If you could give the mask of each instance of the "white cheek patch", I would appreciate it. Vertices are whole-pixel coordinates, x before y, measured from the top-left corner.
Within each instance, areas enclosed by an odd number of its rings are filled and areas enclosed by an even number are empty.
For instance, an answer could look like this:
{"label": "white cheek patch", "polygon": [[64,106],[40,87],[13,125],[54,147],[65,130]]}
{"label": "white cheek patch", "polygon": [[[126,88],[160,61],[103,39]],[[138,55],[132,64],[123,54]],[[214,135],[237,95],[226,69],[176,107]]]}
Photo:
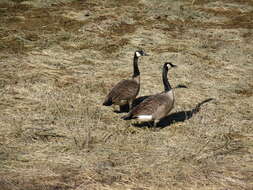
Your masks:
{"label": "white cheek patch", "polygon": [[138,52],[136,52],[136,56],[139,57],[142,55]]}
{"label": "white cheek patch", "polygon": [[140,115],[136,118],[138,118],[138,120],[143,121],[151,121],[152,119],[152,115]]}

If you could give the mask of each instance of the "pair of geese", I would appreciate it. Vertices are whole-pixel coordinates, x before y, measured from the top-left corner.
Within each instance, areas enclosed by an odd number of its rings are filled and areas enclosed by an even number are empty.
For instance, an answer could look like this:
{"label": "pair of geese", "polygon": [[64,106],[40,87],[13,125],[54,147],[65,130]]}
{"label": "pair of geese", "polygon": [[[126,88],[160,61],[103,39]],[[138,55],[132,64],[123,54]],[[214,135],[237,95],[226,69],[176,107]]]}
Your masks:
{"label": "pair of geese", "polygon": [[129,105],[129,113],[122,118],[125,120],[137,119],[138,121],[143,122],[154,121],[154,127],[156,127],[160,120],[168,115],[168,114],[172,109],[174,105],[174,94],[167,77],[168,70],[177,66],[168,62],[164,63],[163,68],[162,76],[164,87],[164,91],[160,93],[150,96],[136,106],[132,108],[132,104],[139,92],[140,88],[140,72],[138,66],[138,60],[141,56],[145,56],[149,55],[142,50],[134,52],[133,67],[133,74],[132,79],[128,80],[122,80],[115,85],[106,97],[103,103],[104,106],[118,105],[121,106],[127,104]]}

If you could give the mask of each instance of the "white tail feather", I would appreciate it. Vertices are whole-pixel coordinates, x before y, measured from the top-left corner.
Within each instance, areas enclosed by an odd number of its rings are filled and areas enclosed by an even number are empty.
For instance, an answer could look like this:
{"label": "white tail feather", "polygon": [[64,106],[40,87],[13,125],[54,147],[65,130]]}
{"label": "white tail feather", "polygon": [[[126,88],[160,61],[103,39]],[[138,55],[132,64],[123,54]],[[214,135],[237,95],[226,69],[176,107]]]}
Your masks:
{"label": "white tail feather", "polygon": [[144,121],[148,121],[152,120],[152,115],[140,115],[136,118],[138,118],[138,120]]}

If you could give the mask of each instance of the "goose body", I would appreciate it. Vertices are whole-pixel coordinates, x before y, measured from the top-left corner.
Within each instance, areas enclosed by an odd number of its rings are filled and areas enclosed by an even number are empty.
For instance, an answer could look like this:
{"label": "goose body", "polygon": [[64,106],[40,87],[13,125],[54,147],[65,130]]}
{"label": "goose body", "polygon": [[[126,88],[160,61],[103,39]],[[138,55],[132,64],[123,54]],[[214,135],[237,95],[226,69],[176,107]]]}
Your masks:
{"label": "goose body", "polygon": [[163,118],[167,116],[169,112],[173,109],[174,103],[174,94],[172,89],[168,81],[167,77],[168,69],[168,64],[171,68],[176,66],[170,63],[165,63],[163,69],[163,81],[165,90],[162,92],[151,96],[146,99],[138,105],[131,110],[123,119],[128,120],[132,119],[136,119],[142,122],[147,121],[154,121],[154,126],[156,126],[159,121]]}
{"label": "goose body", "polygon": [[124,105],[134,100],[137,95],[138,95],[140,87],[140,82],[133,80],[122,80],[118,83],[117,83],[109,93],[106,98],[103,104],[103,105],[108,106],[109,106],[113,104],[118,105]]}
{"label": "goose body", "polygon": [[132,103],[138,94],[140,89],[140,74],[138,66],[138,58],[142,56],[146,56],[147,54],[142,50],[138,51],[136,51],[134,55],[133,66],[134,71],[133,74],[132,79],[125,80],[127,79],[122,80],[115,85],[108,94],[105,99],[103,103],[104,106],[119,105],[119,106],[127,104],[129,104],[129,108],[131,109]]}

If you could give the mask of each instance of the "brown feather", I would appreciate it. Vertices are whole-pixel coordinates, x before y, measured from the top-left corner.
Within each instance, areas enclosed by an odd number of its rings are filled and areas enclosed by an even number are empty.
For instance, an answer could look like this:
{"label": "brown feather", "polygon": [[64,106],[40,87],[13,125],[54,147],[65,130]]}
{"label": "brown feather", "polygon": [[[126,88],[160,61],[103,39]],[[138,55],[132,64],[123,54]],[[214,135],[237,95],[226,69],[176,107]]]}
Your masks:
{"label": "brown feather", "polygon": [[166,93],[163,92],[149,97],[135,107],[133,109],[129,114],[129,117],[131,114],[131,118],[135,118],[141,115],[152,115],[154,119],[155,118],[161,118],[167,115],[172,108],[173,108],[174,102],[174,97],[169,95],[170,94]]}
{"label": "brown feather", "polygon": [[138,93],[140,88],[140,84],[137,81],[133,80],[122,80],[113,87],[113,88],[107,96],[105,101],[111,100],[114,103],[120,103],[120,101],[125,100],[127,101],[133,99],[137,96]]}

